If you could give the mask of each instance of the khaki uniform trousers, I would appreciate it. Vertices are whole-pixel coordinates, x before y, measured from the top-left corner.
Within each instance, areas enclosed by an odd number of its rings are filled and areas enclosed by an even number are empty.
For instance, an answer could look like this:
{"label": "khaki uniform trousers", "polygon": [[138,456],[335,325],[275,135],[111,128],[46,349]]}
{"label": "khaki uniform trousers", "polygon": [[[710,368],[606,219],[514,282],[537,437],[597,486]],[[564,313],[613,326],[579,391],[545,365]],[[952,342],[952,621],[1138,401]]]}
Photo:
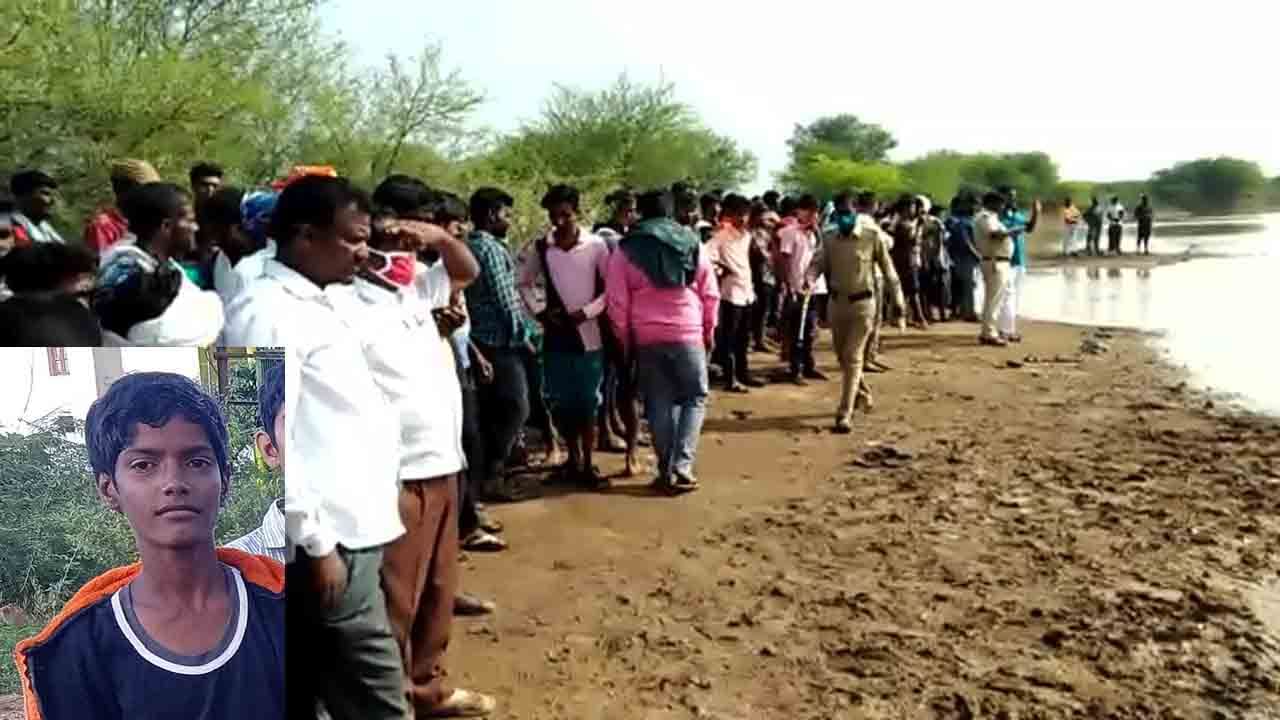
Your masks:
{"label": "khaki uniform trousers", "polygon": [[868,345],[875,327],[878,307],[874,297],[850,302],[847,295],[842,294],[831,298],[830,313],[834,348],[842,371],[842,384],[839,407],[837,411],[837,421],[850,422],[855,404],[855,394],[870,406],[871,392],[864,379],[864,365]]}

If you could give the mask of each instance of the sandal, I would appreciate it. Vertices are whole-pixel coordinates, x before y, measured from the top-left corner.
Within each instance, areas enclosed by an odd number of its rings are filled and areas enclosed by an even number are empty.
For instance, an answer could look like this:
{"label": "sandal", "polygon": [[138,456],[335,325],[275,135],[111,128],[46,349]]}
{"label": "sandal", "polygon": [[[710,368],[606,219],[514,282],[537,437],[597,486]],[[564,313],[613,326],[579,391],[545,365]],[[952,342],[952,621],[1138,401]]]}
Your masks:
{"label": "sandal", "polygon": [[508,544],[503,539],[482,530],[475,530],[463,540],[461,546],[464,550],[472,552],[500,552],[508,549]]}
{"label": "sandal", "polygon": [[483,511],[478,511],[478,528],[486,532],[495,534],[503,532],[504,526],[502,522],[493,518]]}
{"label": "sandal", "polygon": [[491,714],[496,708],[496,701],[492,698],[482,694],[456,688],[441,704],[426,713],[425,717],[438,718],[484,717]]}
{"label": "sandal", "polygon": [[496,612],[497,607],[494,602],[482,599],[459,591],[454,598],[454,616],[471,617],[490,615]]}
{"label": "sandal", "polygon": [[611,483],[609,479],[601,475],[597,467],[593,466],[580,470],[576,473],[578,483],[589,489],[596,490],[604,490],[611,487]]}

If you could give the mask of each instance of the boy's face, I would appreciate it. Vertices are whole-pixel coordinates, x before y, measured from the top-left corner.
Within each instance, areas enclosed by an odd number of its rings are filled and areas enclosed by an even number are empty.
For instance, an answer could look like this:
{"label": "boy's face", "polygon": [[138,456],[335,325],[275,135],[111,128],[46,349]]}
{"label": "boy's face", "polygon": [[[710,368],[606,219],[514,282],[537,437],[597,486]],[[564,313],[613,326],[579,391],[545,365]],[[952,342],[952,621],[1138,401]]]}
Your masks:
{"label": "boy's face", "polygon": [[177,549],[212,543],[218,510],[227,486],[208,438],[201,426],[180,417],[174,417],[158,428],[138,422],[131,442],[122,450],[116,461],[113,478],[104,473],[98,476],[99,495],[109,507],[125,515],[131,525],[140,548],[144,546]]}
{"label": "boy's face", "polygon": [[273,443],[270,435],[264,431],[258,431],[255,436],[255,440],[259,449],[270,468],[284,472],[285,464],[285,414],[282,408],[276,415],[273,425],[273,432],[276,439]]}

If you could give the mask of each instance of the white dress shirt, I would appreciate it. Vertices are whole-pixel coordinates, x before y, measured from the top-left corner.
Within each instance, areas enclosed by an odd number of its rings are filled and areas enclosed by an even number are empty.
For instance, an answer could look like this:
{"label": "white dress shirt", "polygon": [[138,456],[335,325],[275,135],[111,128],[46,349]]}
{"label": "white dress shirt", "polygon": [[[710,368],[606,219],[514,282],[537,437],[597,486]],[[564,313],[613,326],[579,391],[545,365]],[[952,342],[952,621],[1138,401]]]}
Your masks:
{"label": "white dress shirt", "polygon": [[274,240],[267,239],[265,247],[240,259],[233,267],[225,253],[219,252],[214,264],[213,273],[214,288],[223,300],[224,305],[229,305],[244,288],[261,277],[267,260],[275,258],[276,245]]}
{"label": "white dress shirt", "polygon": [[399,430],[396,413],[373,379],[355,328],[348,326],[327,293],[297,272],[275,260],[267,260],[261,278],[243,290],[229,308],[225,339],[230,346],[270,346],[286,348],[285,416],[289,464],[285,484],[285,509],[290,558],[298,545],[313,557],[328,555],[337,544],[356,550],[384,545],[404,533],[398,509]]}
{"label": "white dress shirt", "polygon": [[442,261],[429,268],[419,263],[416,285],[396,291],[387,289],[359,277],[350,286],[333,286],[327,290],[350,326],[360,328],[363,351],[374,380],[398,414],[400,429],[399,477],[402,481],[428,479],[456,473],[466,467],[462,443],[462,399],[453,353],[447,339],[441,336],[430,310],[448,305],[450,282]]}

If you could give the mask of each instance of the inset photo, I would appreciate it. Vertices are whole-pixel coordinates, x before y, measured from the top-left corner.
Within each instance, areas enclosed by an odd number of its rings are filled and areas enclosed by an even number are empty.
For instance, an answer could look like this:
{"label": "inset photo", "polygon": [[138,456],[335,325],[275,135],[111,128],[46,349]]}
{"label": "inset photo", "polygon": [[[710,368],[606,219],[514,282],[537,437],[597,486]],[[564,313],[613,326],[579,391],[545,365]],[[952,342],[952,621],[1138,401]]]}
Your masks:
{"label": "inset photo", "polygon": [[285,635],[284,549],[282,448],[275,443],[283,427],[284,351],[264,348],[115,348],[31,347],[0,350],[0,511],[0,641],[0,720],[122,720],[126,718],[276,718],[285,716]]}

